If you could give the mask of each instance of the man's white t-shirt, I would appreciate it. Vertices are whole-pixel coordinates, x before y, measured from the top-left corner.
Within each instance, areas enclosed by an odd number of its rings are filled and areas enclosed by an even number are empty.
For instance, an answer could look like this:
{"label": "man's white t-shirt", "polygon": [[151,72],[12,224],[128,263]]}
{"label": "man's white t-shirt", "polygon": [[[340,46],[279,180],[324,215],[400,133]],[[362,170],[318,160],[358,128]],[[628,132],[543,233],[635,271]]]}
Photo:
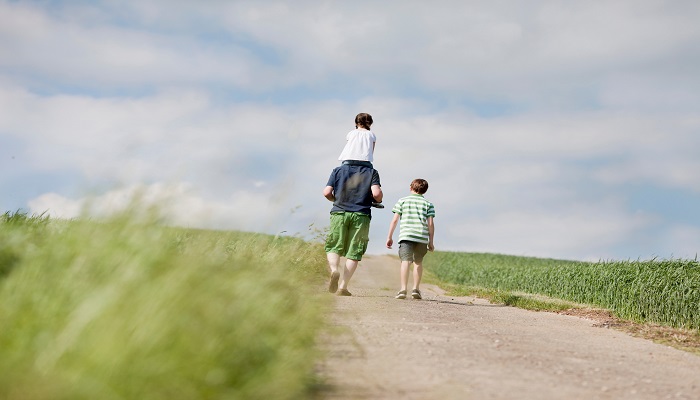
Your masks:
{"label": "man's white t-shirt", "polygon": [[368,161],[373,163],[373,156],[374,144],[376,141],[376,137],[374,133],[368,130],[362,129],[356,129],[349,132],[346,137],[347,142],[338,159],[341,161],[350,160]]}

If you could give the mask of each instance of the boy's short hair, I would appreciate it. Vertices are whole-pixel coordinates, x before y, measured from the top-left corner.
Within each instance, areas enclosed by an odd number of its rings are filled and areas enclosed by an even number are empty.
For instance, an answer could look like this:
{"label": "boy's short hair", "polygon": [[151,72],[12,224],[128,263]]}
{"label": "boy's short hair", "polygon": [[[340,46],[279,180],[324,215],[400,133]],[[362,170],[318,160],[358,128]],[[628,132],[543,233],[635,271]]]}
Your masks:
{"label": "boy's short hair", "polygon": [[373,119],[371,115],[366,113],[360,113],[355,117],[355,122],[356,128],[358,127],[362,127],[368,130],[369,130],[371,126],[373,123]]}
{"label": "boy's short hair", "polygon": [[419,178],[412,181],[410,186],[411,190],[418,194],[423,194],[427,192],[429,186],[427,181]]}

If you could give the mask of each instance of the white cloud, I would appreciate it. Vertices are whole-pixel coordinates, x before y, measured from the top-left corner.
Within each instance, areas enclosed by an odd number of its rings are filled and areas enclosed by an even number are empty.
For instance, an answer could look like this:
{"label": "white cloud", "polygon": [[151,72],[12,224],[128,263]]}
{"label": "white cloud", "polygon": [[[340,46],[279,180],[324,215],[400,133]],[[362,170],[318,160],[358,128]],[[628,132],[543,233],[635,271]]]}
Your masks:
{"label": "white cloud", "polygon": [[[0,45],[0,66],[24,70],[31,76],[49,76],[60,84],[93,87],[109,87],[129,85],[179,84],[222,81],[235,86],[249,86],[252,80],[260,83],[264,79],[250,79],[268,70],[245,49],[232,43],[220,49],[215,45],[202,46],[194,37],[176,33],[169,35],[117,24],[95,24],[91,14],[86,13],[84,20],[69,19],[53,16],[39,6],[2,3],[0,9]],[[67,6],[72,12],[81,8]]]}
{"label": "white cloud", "polygon": [[[470,98],[491,99],[537,102],[550,108],[560,106],[583,92],[611,86],[604,99],[609,104],[639,100],[639,96],[629,97],[607,77],[622,78],[635,75],[653,79],[653,87],[675,100],[677,94],[698,102],[693,90],[685,85],[666,85],[671,78],[652,73],[660,68],[659,60],[674,60],[674,65],[688,65],[688,71],[694,71],[700,61],[693,53],[700,30],[695,22],[700,8],[695,2],[674,2],[673,8],[659,1],[567,4],[540,0],[523,5],[495,2],[479,4],[452,1],[438,5],[402,1],[402,12],[396,12],[396,3],[319,3],[314,1],[278,2],[121,2],[119,8],[108,2],[99,6],[68,4],[48,10],[37,5],[1,4],[0,64],[14,68],[21,68],[75,85],[140,85],[213,83],[259,91],[308,85],[333,85],[347,76],[356,81],[394,91],[413,85],[450,93],[469,92]],[[698,77],[690,72],[683,76],[698,84]]]}
{"label": "white cloud", "polygon": [[695,160],[684,158],[674,159],[672,153],[661,157],[652,155],[647,159],[634,159],[600,168],[595,174],[599,179],[607,184],[614,184],[654,182],[658,186],[684,189],[691,191],[700,192],[700,178],[696,171],[700,170],[700,160]]}
{"label": "white cloud", "polygon": [[61,96],[42,97],[17,89],[0,86],[0,104],[7,112],[0,116],[0,130],[11,132],[26,144],[28,155],[36,168],[47,170],[62,168],[73,168],[83,171],[87,177],[108,179],[126,183],[151,179],[167,180],[210,171],[216,173],[228,163],[235,166],[238,161],[248,162],[259,153],[293,152],[295,145],[289,140],[294,117],[285,110],[275,110],[264,106],[248,105],[220,107],[212,104],[206,95],[195,91],[168,91],[140,99],[92,98],[85,96]]}
{"label": "white cloud", "polygon": [[560,258],[572,257],[578,259],[595,261],[612,257],[615,247],[625,242],[637,231],[645,228],[655,220],[648,216],[627,214],[624,209],[607,209],[596,204],[579,204],[565,210],[527,212],[520,210],[507,210],[481,218],[462,219],[455,223],[447,223],[441,235],[451,248],[467,251],[488,252],[503,252],[507,248],[507,253],[519,255]]}
{"label": "white cloud", "polygon": [[[117,208],[138,189],[162,200],[176,223],[303,233],[308,223],[326,224],[330,205],[320,193],[359,111],[373,113],[378,140],[374,163],[382,174],[387,206],[403,196],[411,179],[422,176],[432,184],[428,196],[438,208],[441,244],[454,249],[466,248],[572,258],[604,258],[636,239],[636,232],[653,230],[656,220],[627,210],[625,186],[668,187],[696,193],[700,188],[696,150],[700,145],[698,54],[700,5],[693,2],[636,1],[593,4],[546,1],[477,3],[450,1],[437,5],[420,2],[383,3],[253,2],[108,2],[83,3],[0,3],[0,143],[14,143],[21,153],[13,164],[22,175],[70,173],[80,178],[63,192],[57,189],[33,190],[31,209],[73,216],[90,204],[94,213]],[[381,252],[390,211],[376,211],[372,231],[372,252]]]}
{"label": "white cloud", "polygon": [[[697,226],[683,225],[679,224],[671,227],[660,238],[662,242],[662,247],[668,255],[661,255],[661,257],[671,257],[689,259],[697,259],[698,254],[700,254],[700,230]],[[653,254],[649,257],[657,255]]]}
{"label": "white cloud", "polygon": [[134,215],[155,210],[166,222],[174,225],[198,228],[231,229],[250,231],[276,231],[289,212],[280,202],[278,197],[269,193],[240,189],[223,198],[214,199],[206,198],[197,192],[192,185],[186,183],[172,184],[157,184],[148,185],[138,184],[112,190],[96,195],[71,199],[55,193],[48,193],[31,200],[29,204],[30,212],[39,214],[44,212],[54,218],[69,219],[85,215],[99,218],[112,216],[127,211]]}
{"label": "white cloud", "polygon": [[[448,218],[449,239],[443,242],[450,248],[469,246],[559,257],[592,257],[596,250],[606,253],[628,233],[641,228],[639,216],[630,215],[618,204],[612,212],[607,200],[593,198],[585,193],[585,184],[615,185],[626,182],[649,181],[692,189],[697,185],[694,156],[688,149],[694,123],[680,122],[676,140],[669,142],[662,128],[670,125],[661,115],[637,116],[611,113],[536,115],[486,119],[453,111],[419,112],[420,104],[412,100],[368,98],[353,104],[335,102],[272,107],[252,104],[216,105],[203,93],[188,91],[163,93],[139,99],[95,99],[84,96],[41,97],[17,90],[4,90],[0,100],[14,111],[0,119],[0,127],[16,132],[29,142],[34,164],[44,169],[61,168],[83,171],[88,182],[115,181],[127,186],[147,184],[153,191],[165,182],[190,182],[188,187],[196,196],[179,187],[168,207],[178,224],[200,223],[211,228],[253,226],[275,231],[271,221],[299,204],[304,209],[285,220],[285,230],[302,233],[308,223],[326,224],[329,206],[320,193],[341,149],[356,111],[374,110],[378,140],[375,164],[381,173],[387,204],[405,195],[411,179],[421,176],[431,182],[430,197]],[[84,205],[83,200],[69,201],[54,194],[34,200],[31,209],[54,208],[76,210]],[[375,212],[372,252],[381,252],[389,212]],[[233,199],[260,205],[254,213],[236,214]],[[462,237],[456,227],[478,227],[478,236]],[[260,209],[267,210],[264,224],[250,225]],[[106,204],[125,192],[112,192],[95,204]],[[597,162],[598,158],[613,160],[605,166]],[[547,226],[532,233],[527,231],[534,226]],[[643,164],[651,153],[655,162]],[[270,202],[276,195],[280,200],[273,206]],[[614,191],[608,197],[625,195]],[[193,214],[192,222],[183,218]]]}
{"label": "white cloud", "polygon": [[84,207],[84,201],[80,200],[73,200],[56,193],[45,193],[36,198],[29,201],[28,204],[31,214],[44,214],[54,218],[71,219],[79,217]]}

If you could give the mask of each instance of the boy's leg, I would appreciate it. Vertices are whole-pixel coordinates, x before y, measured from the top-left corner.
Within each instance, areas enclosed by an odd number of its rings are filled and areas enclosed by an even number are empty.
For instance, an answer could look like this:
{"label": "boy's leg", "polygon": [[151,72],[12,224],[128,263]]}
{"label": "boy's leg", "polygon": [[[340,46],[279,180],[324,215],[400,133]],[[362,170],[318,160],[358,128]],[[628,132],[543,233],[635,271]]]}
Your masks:
{"label": "boy's leg", "polygon": [[421,243],[416,243],[414,247],[414,259],[415,265],[413,270],[414,290],[419,290],[420,283],[422,278],[423,268],[423,259],[427,252],[427,244]]}
{"label": "boy's leg", "polygon": [[414,261],[413,278],[414,284],[413,289],[415,290],[419,290],[419,288],[422,276],[423,271],[422,260],[420,263],[416,261],[415,263]]}
{"label": "boy's leg", "polygon": [[399,241],[399,257],[401,261],[400,273],[401,285],[401,291],[405,293],[407,289],[409,272],[410,266],[414,261],[413,257],[413,253],[412,249],[411,242],[405,241]]}
{"label": "boy's leg", "polygon": [[411,262],[409,261],[402,261],[401,264],[401,275],[400,273],[401,281],[401,291],[406,291],[407,289],[409,275],[409,271]]}

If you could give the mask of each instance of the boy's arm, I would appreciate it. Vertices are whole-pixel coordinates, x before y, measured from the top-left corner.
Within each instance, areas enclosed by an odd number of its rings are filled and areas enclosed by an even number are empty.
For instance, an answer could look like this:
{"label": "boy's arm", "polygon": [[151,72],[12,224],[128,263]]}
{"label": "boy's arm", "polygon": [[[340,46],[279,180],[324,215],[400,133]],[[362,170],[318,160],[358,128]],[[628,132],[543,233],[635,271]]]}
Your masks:
{"label": "boy's arm", "polygon": [[396,227],[398,223],[400,216],[400,214],[396,213],[394,213],[394,217],[390,223],[389,231],[386,243],[387,248],[391,249],[393,244],[393,234]]}
{"label": "boy's arm", "polygon": [[429,236],[428,250],[432,252],[433,250],[434,252],[434,218],[432,217],[428,217],[427,222],[428,226]]}

